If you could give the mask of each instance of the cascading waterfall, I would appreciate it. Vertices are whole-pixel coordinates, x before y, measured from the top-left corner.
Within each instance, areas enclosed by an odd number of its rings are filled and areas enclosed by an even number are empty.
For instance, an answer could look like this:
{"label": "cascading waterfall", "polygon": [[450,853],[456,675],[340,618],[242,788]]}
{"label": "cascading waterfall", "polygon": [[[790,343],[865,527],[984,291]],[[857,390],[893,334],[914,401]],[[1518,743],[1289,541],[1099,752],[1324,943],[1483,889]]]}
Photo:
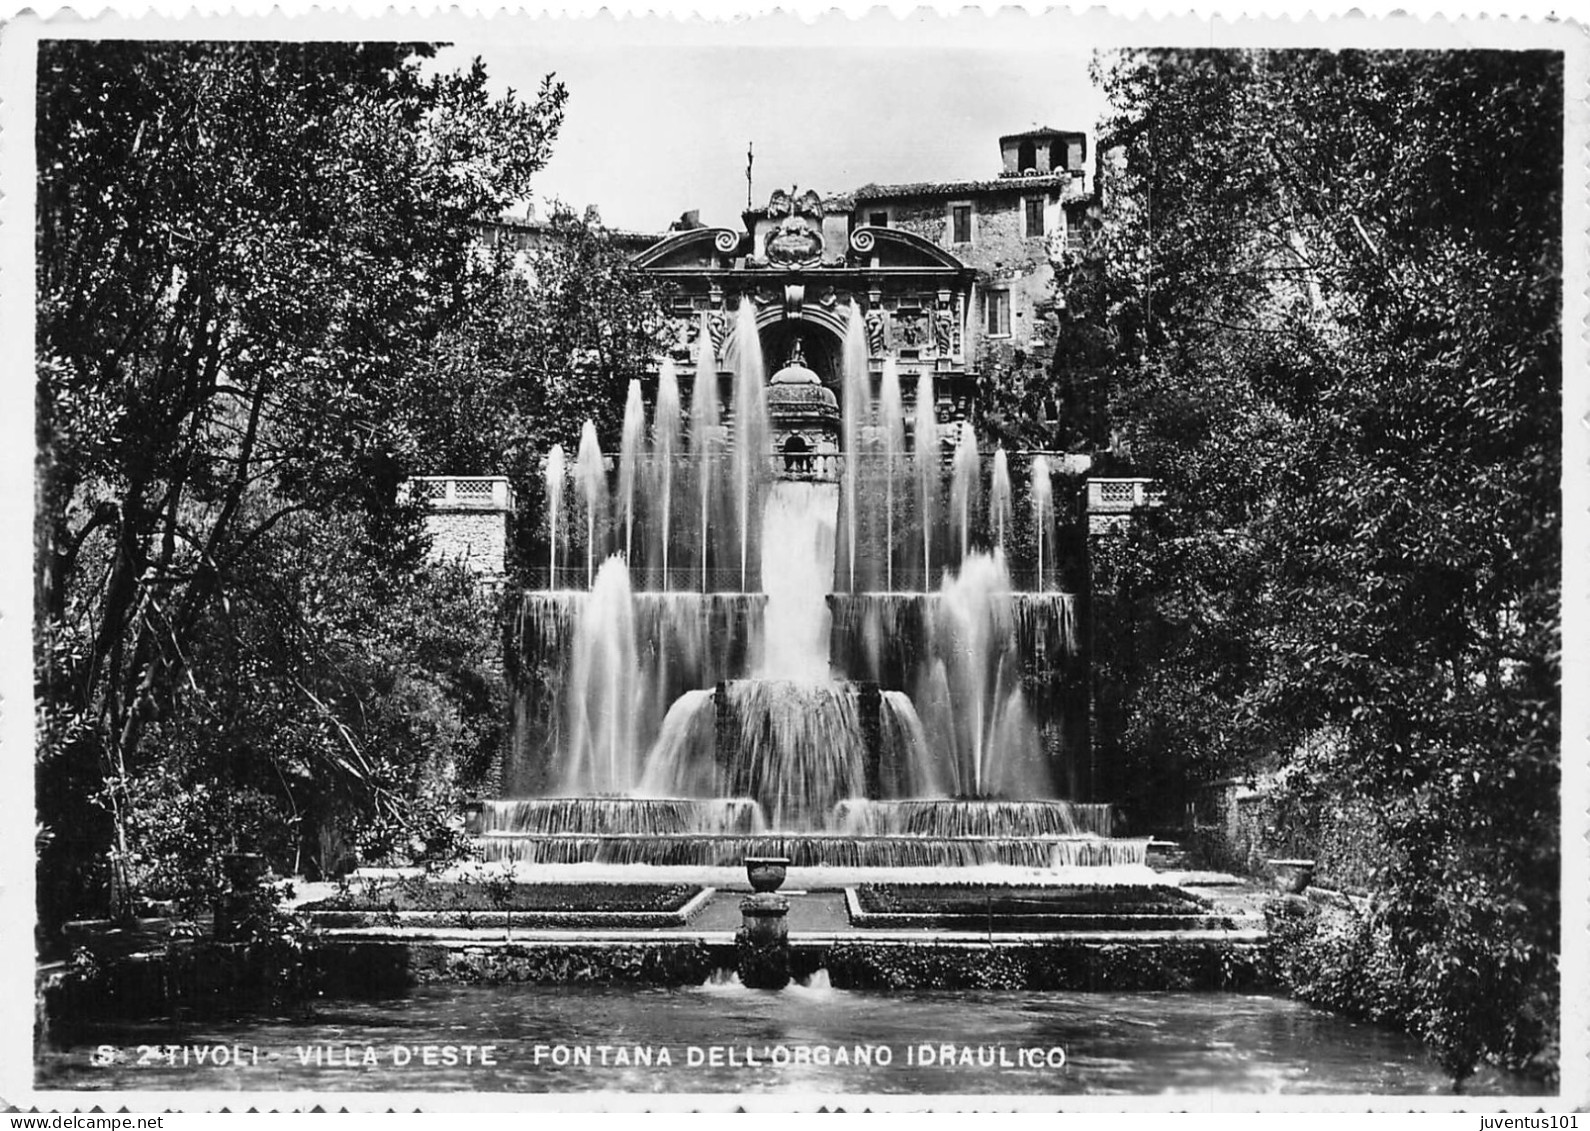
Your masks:
{"label": "cascading waterfall", "polygon": [[1108,805],[1013,800],[989,802],[926,800],[878,800],[852,799],[840,803],[831,823],[837,829],[859,835],[916,835],[938,837],[1066,836],[1087,835],[1110,836],[1114,810]]}
{"label": "cascading waterfall", "polygon": [[642,796],[706,798],[714,796],[717,790],[716,741],[716,718],[714,692],[706,689],[694,689],[681,694],[668,709],[656,741],[649,751],[640,790]]}
{"label": "cascading waterfall", "polygon": [[[986,467],[970,422],[940,429],[932,368],[918,369],[909,431],[898,362],[886,357],[873,400],[865,325],[853,305],[841,349],[841,360],[840,475],[789,458],[774,479],[772,426],[808,429],[812,415],[769,419],[755,305],[742,297],[725,350],[733,377],[726,429],[713,324],[702,315],[687,417],[672,361],[661,365],[649,433],[640,383],[629,384],[615,458],[605,458],[593,424],[584,425],[572,471],[561,446],[546,457],[548,591],[526,593],[516,622],[518,671],[536,675],[515,689],[515,755],[542,759],[533,772],[505,771],[504,779],[541,796],[497,803],[479,819],[488,859],[722,862],[756,850],[833,863],[1141,862],[1143,847],[1109,840],[1109,807],[1048,800],[1064,766],[1072,792],[1079,792],[1056,705],[1078,669],[1075,603],[1043,583],[1054,556],[1053,486],[1047,459],[1037,454],[1030,464],[1031,544],[1017,512],[1008,452],[997,447]],[[585,520],[586,590],[553,591],[571,545],[571,518]],[[1032,547],[1038,562],[1034,592],[1013,592],[1006,557]],[[577,517],[564,501],[572,480]],[[541,729],[519,734],[521,718]]]}
{"label": "cascading waterfall", "polygon": [[832,588],[836,537],[834,484],[810,482],[778,482],[773,485],[764,511],[762,544],[779,550],[762,557],[762,587],[767,598],[764,615],[764,656],[757,678],[816,682],[828,680],[830,618],[826,597]]}
{"label": "cascading waterfall", "polygon": [[808,829],[815,828],[841,798],[865,795],[864,767],[867,754],[858,694],[853,685],[757,679],[731,682],[717,690],[719,739],[736,752],[724,783],[725,794],[757,798],[773,828]]}

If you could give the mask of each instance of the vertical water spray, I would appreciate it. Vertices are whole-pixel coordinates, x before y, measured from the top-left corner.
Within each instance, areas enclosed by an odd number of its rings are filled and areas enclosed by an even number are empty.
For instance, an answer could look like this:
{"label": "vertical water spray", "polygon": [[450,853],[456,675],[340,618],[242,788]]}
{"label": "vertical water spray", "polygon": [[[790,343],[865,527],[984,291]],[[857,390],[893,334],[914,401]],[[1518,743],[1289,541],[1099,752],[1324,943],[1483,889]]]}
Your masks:
{"label": "vertical water spray", "polygon": [[626,794],[638,784],[637,713],[632,707],[641,689],[632,598],[626,567],[616,556],[603,562],[579,615],[567,679],[568,728],[569,740],[561,787],[566,794]]}
{"label": "vertical water spray", "polygon": [[770,450],[769,426],[764,384],[765,373],[754,301],[747,294],[740,299],[735,330],[734,447],[733,461],[738,521],[740,572],[740,590],[746,592],[748,585],[753,518],[756,514],[761,482],[767,473]]}
{"label": "vertical water spray", "polygon": [[846,517],[847,591],[856,592],[856,551],[859,532],[857,509],[857,483],[862,461],[862,425],[870,394],[868,378],[868,346],[864,322],[858,305],[852,301],[843,342],[843,397],[841,426],[844,457],[842,506]]}
{"label": "vertical water spray", "polygon": [[962,420],[959,427],[953,466],[951,513],[957,528],[960,558],[964,561],[970,550],[970,535],[978,504],[980,465],[975,432],[970,422]]}
{"label": "vertical water spray", "polygon": [[994,794],[1026,798],[1049,796],[1051,787],[1043,764],[1037,730],[1027,710],[1022,690],[1022,661],[1016,645],[1015,608],[1008,575],[1001,557],[973,552],[953,577],[945,577],[932,615],[927,646],[933,661],[916,698],[928,733],[933,736],[954,779],[958,795],[984,797]]}
{"label": "vertical water spray", "polygon": [[606,471],[602,454],[597,438],[594,422],[588,419],[583,426],[576,461],[576,486],[585,507],[587,535],[586,549],[587,565],[587,589],[593,584],[597,557],[605,555],[605,545],[598,554],[597,538],[600,531],[605,541],[607,498]]}
{"label": "vertical water spray", "polygon": [[893,356],[884,360],[879,395],[879,422],[882,441],[885,483],[886,533],[886,590],[893,591],[895,493],[896,481],[899,475],[899,461],[904,448],[904,412],[897,365]]}
{"label": "vertical water spray", "polygon": [[708,570],[711,529],[711,502],[713,493],[715,458],[720,419],[716,357],[708,317],[704,312],[700,321],[696,366],[691,399],[691,452],[695,469],[699,511],[698,543],[701,591],[709,590]]}
{"label": "vertical water spray", "polygon": [[559,535],[566,481],[565,455],[561,444],[554,444],[545,461],[544,475],[548,518],[548,571],[547,586],[548,590],[557,589],[557,578]]}
{"label": "vertical water spray", "polygon": [[680,406],[676,371],[672,359],[665,358],[660,369],[652,439],[652,451],[657,503],[660,507],[660,526],[659,537],[661,556],[662,588],[666,591],[670,586],[670,554],[672,529],[673,473],[680,440]]}
{"label": "vertical water spray", "polygon": [[619,472],[619,494],[624,526],[624,559],[632,571],[635,567],[633,550],[637,483],[644,429],[644,409],[639,379],[633,379],[629,382],[621,434]]}
{"label": "vertical water spray", "polygon": [[1032,459],[1030,478],[1030,492],[1035,536],[1037,575],[1034,589],[1041,592],[1044,588],[1045,549],[1052,520],[1052,487],[1050,467],[1045,456],[1039,455]]}
{"label": "vertical water spray", "polygon": [[939,445],[933,381],[930,371],[924,370],[918,377],[914,410],[914,458],[918,495],[918,518],[922,532],[923,572],[922,590],[932,589],[932,535],[936,516],[939,474]]}
{"label": "vertical water spray", "polygon": [[1012,514],[1012,488],[1006,454],[1002,446],[997,448],[993,462],[990,497],[991,524],[994,529],[996,547],[1002,554],[1006,548],[1006,535]]}

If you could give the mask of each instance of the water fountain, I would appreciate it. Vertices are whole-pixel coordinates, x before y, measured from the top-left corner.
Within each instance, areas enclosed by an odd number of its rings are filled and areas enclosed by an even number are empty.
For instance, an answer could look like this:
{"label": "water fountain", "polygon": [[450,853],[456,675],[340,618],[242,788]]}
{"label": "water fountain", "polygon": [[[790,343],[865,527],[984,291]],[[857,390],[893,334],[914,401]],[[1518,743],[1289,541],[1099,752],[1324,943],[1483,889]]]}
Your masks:
{"label": "water fountain", "polygon": [[[1018,545],[1034,547],[1040,580],[1055,558],[1050,473],[1040,457],[1032,462],[1030,523],[1021,542],[1008,456],[1001,447],[986,467],[971,423],[957,422],[953,451],[942,450],[931,369],[918,372],[909,442],[898,366],[885,363],[873,391],[863,319],[852,309],[835,390],[806,366],[798,336],[788,365],[766,380],[755,306],[745,299],[721,352],[733,377],[727,436],[719,403],[719,352],[702,320],[685,444],[676,371],[662,367],[648,439],[638,385],[626,403],[611,518],[606,465],[590,424],[582,433],[573,477],[586,529],[586,590],[550,587],[524,594],[518,624],[516,742],[503,778],[509,798],[483,805],[478,833],[487,860],[736,863],[746,856],[787,856],[795,865],[1064,864],[1141,863],[1146,842],[1111,839],[1110,806],[1078,802],[1064,713],[1078,698],[1076,613],[1071,595],[1041,583],[1018,591],[1007,563]],[[548,485],[563,475],[561,450],[547,462]]]}

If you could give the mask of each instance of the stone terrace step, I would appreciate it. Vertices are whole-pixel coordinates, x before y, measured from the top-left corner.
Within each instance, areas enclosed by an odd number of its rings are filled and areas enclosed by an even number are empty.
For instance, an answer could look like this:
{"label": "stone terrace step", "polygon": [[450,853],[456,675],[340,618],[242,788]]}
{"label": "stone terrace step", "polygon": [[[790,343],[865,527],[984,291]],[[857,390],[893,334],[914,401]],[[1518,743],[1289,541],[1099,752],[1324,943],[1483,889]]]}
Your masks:
{"label": "stone terrace step", "polygon": [[675,865],[734,865],[748,856],[785,856],[794,866],[885,867],[952,866],[1007,864],[1034,867],[1141,865],[1145,862],[1149,840],[1078,836],[934,837],[902,834],[869,836],[824,833],[746,834],[585,834],[489,833],[473,839],[485,861],[493,863],[555,864],[584,863]]}

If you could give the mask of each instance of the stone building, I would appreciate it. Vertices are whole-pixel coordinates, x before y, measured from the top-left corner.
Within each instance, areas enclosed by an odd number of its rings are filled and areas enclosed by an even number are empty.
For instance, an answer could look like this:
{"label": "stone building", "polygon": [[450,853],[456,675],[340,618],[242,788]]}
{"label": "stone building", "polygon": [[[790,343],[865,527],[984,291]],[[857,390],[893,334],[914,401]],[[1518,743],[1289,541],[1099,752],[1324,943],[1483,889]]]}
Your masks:
{"label": "stone building", "polygon": [[1023,368],[1046,372],[1051,362],[1064,298],[1056,290],[1056,265],[1083,228],[1093,197],[1085,134],[1042,128],[1000,138],[1001,167],[986,180],[863,186],[837,195],[776,190],[764,207],[746,210],[742,229],[697,226],[691,214],[634,259],[639,267],[670,286],[676,330],[671,352],[688,382],[702,325],[713,337],[725,403],[731,364],[725,352],[734,315],[744,296],[755,301],[764,355],[774,370],[795,354],[837,398],[843,398],[843,339],[853,304],[863,318],[874,394],[885,359],[893,359],[910,403],[923,373],[931,375],[940,426],[966,419],[981,381],[998,381]]}
{"label": "stone building", "polygon": [[866,186],[853,192],[855,223],[896,228],[922,236],[955,255],[977,274],[968,330],[973,342],[969,355],[973,366],[993,369],[1048,360],[1055,338],[1055,319],[1062,299],[1055,291],[1055,267],[1069,243],[1081,237],[1092,195],[1085,167],[1087,151],[1085,134],[1043,128],[1000,138],[1002,169],[996,177],[978,181]]}

